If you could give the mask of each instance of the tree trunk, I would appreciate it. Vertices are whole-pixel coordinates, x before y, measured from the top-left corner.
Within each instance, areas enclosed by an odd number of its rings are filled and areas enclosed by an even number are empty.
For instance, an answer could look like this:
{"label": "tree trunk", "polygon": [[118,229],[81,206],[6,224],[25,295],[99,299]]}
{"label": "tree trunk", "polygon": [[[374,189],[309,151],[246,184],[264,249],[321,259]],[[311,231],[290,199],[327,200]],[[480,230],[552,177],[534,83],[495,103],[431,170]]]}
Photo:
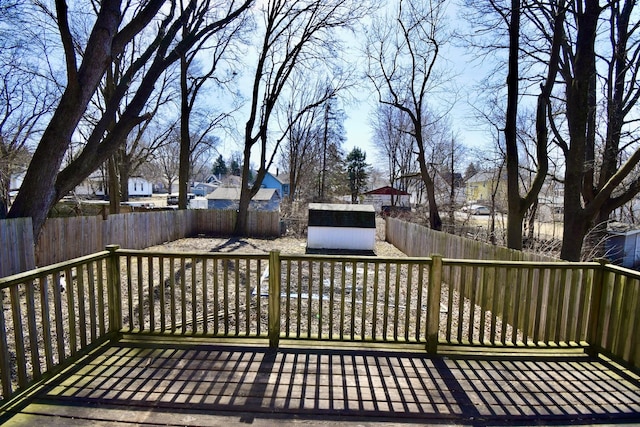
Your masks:
{"label": "tree trunk", "polygon": [[585,164],[594,143],[595,134],[593,130],[595,117],[595,105],[593,105],[594,78],[596,74],[595,63],[595,37],[598,20],[601,10],[597,0],[586,0],[584,13],[577,15],[578,25],[573,79],[569,78],[566,84],[566,115],[571,144],[566,157],[564,207],[564,228],[561,255],[562,259],[573,261],[580,261],[583,240],[590,226],[589,212],[593,211],[593,206],[583,206],[582,197],[592,191],[588,183],[592,181],[593,171],[594,164]]}
{"label": "tree trunk", "polygon": [[185,54],[180,57],[180,86],[181,100],[180,123],[180,146],[179,163],[178,184],[179,188],[178,209],[187,209],[188,199],[188,192],[190,161],[190,149],[191,143],[190,139],[189,118],[190,114],[189,101],[189,93],[187,77],[188,67]]}
{"label": "tree trunk", "polygon": [[[248,186],[243,185],[240,192],[240,197],[238,207],[236,222],[233,235],[239,237],[248,235],[247,223],[247,219],[249,207],[252,195],[251,190]],[[242,167],[242,182],[243,184],[249,181],[249,174],[250,172],[249,163],[251,147],[247,146],[244,153],[244,163]]]}
{"label": "tree trunk", "polygon": [[108,161],[108,184],[109,206],[109,214],[120,214],[120,181],[118,177],[118,173],[117,162],[114,154]]}
{"label": "tree trunk", "polygon": [[[99,14],[87,44],[88,48],[79,69],[69,69],[67,73],[69,80],[57,108],[44,132],[28,168],[20,191],[9,213],[8,217],[31,217],[35,239],[37,239],[51,208],[63,196],[56,185],[52,185],[55,181],[65,153],[70,144],[72,136],[105,71],[112,53],[112,43],[121,21],[120,1],[103,1]],[[72,45],[66,48],[73,49]]]}
{"label": "tree trunk", "polygon": [[507,246],[512,249],[522,250],[523,209],[519,186],[519,164],[517,134],[517,120],[519,89],[519,52],[520,14],[520,0],[511,0],[511,10],[509,28],[509,53],[508,60],[506,120],[504,132],[505,136],[506,156],[507,184],[508,215],[507,226]]}

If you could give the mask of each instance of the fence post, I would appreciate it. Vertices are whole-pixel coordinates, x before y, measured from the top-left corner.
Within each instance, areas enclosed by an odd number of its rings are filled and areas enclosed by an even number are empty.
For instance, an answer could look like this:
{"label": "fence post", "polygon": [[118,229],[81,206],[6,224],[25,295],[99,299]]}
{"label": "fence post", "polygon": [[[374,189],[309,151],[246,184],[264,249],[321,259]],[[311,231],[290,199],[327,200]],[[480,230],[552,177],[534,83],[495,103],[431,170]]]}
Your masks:
{"label": "fence post", "polygon": [[120,245],[108,245],[105,249],[111,253],[107,259],[107,290],[108,296],[109,332],[118,332],[122,327],[122,312],[120,266],[120,259],[117,251],[120,249]]}
{"label": "fence post", "polygon": [[429,279],[427,291],[427,301],[426,350],[428,353],[437,354],[440,314],[440,305],[442,278],[442,256],[435,254],[431,256],[432,261],[429,273]]}
{"label": "fence post", "polygon": [[602,331],[600,319],[601,306],[604,289],[604,283],[606,275],[605,271],[606,265],[608,261],[605,259],[599,259],[599,268],[595,271],[589,312],[587,336],[587,342],[589,346],[586,351],[590,356],[596,356],[601,347],[602,337]]}
{"label": "fence post", "polygon": [[281,309],[280,305],[281,297],[281,286],[280,251],[274,250],[269,253],[269,286],[268,309],[268,328],[269,344],[270,348],[275,349],[279,346],[279,342],[281,325],[280,322]]}

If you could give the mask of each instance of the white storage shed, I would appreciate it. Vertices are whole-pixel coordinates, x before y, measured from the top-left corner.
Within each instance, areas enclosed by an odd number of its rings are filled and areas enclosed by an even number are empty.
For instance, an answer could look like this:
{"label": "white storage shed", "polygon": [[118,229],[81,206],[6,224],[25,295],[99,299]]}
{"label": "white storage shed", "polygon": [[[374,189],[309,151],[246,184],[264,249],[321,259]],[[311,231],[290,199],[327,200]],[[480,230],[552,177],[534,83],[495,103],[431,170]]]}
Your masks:
{"label": "white storage shed", "polygon": [[334,253],[375,255],[376,224],[375,219],[375,207],[370,205],[332,204],[310,203],[308,212],[309,216],[308,223],[307,253]]}

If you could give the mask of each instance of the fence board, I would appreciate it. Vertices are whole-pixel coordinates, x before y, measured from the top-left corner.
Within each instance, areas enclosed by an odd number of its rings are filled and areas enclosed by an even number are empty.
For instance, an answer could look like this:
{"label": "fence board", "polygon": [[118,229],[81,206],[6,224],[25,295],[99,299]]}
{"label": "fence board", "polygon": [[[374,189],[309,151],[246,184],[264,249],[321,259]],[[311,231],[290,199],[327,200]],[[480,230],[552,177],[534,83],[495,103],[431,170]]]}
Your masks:
{"label": "fence board", "polygon": [[30,218],[19,218],[0,221],[0,277],[4,277],[10,275],[34,269],[36,264],[35,259],[33,231],[32,226],[32,222]]}
{"label": "fence board", "polygon": [[[117,244],[124,248],[140,249],[199,234],[229,236],[233,231],[237,213],[232,210],[181,210],[176,211],[140,212],[110,215],[105,219],[99,216],[89,216],[48,219],[41,232],[37,244],[34,244],[31,218],[23,218],[0,221],[0,277],[30,270],[38,266],[44,266],[101,251],[106,245]],[[248,237],[278,237],[280,232],[280,212],[250,211],[248,221]]]}
{"label": "fence board", "polygon": [[407,255],[414,257],[430,256],[436,253],[446,258],[461,259],[496,260],[505,261],[557,261],[557,259],[537,254],[518,251],[477,241],[446,233],[433,230],[423,226],[393,218],[386,218],[386,240],[395,246]]}

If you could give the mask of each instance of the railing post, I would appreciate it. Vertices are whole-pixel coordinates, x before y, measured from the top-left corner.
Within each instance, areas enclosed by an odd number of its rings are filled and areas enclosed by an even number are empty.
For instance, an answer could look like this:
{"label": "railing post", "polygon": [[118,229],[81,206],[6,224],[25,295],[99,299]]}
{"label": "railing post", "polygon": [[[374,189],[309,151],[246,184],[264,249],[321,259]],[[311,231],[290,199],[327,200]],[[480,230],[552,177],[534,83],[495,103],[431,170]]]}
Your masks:
{"label": "railing post", "polygon": [[605,270],[608,261],[604,259],[597,260],[600,264],[599,268],[595,271],[594,276],[590,306],[588,322],[587,336],[586,338],[589,346],[586,350],[587,353],[592,356],[596,356],[601,347],[602,333],[600,318],[601,305],[604,291],[604,283],[606,275]]}
{"label": "railing post", "polygon": [[269,253],[269,276],[268,319],[268,328],[269,344],[270,348],[274,349],[278,348],[279,342],[281,325],[280,322],[281,309],[280,305],[281,297],[281,284],[280,251],[274,250]]}
{"label": "railing post", "polygon": [[117,252],[120,247],[119,245],[106,245],[106,250],[110,252],[110,256],[107,259],[107,282],[109,325],[109,332],[118,332],[122,327],[122,314],[120,261],[118,252]]}
{"label": "railing post", "polygon": [[432,260],[431,267],[429,271],[429,279],[427,291],[427,302],[426,351],[431,354],[436,354],[437,352],[439,330],[440,312],[440,304],[442,280],[442,256],[438,255],[432,255]]}

